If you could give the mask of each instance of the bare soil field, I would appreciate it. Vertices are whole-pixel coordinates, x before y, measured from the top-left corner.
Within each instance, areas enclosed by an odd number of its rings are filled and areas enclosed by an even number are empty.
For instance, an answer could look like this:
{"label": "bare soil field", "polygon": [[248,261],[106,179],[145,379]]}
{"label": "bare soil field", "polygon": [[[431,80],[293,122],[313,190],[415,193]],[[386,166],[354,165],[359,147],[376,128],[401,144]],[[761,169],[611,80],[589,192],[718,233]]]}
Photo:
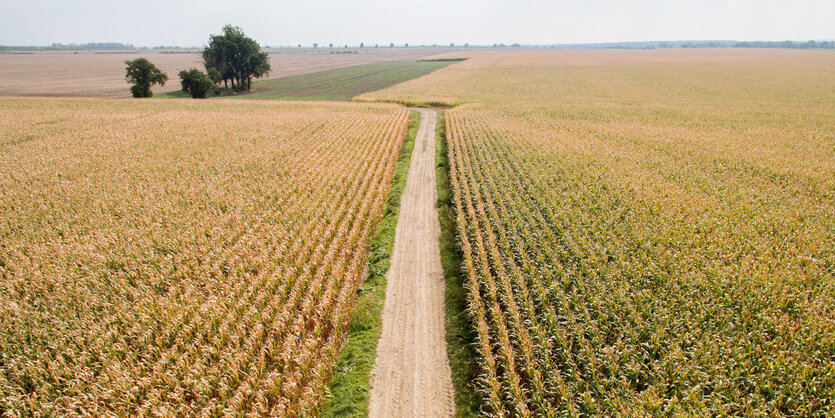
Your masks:
{"label": "bare soil field", "polygon": [[[154,87],[154,93],[180,90],[177,74],[180,70],[194,67],[203,68],[199,49],[169,51],[51,51],[28,53],[0,53],[0,96],[61,96],[117,98],[130,96],[128,85],[124,80],[125,60],[145,57],[169,75],[169,80],[164,87]],[[426,56],[460,49],[433,47],[347,49],[358,53],[344,53],[344,48],[294,49],[269,49],[273,71],[268,78],[274,78],[304,74],[370,63],[388,61],[411,61]]]}

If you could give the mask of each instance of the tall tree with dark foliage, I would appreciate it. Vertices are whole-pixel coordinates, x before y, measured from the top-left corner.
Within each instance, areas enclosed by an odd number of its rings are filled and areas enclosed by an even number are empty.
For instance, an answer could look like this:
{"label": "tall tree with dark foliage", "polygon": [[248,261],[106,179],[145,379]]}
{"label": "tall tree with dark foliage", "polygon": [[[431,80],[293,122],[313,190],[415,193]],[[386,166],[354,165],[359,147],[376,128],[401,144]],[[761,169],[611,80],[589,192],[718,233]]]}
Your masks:
{"label": "tall tree with dark foliage", "polygon": [[205,67],[207,71],[214,69],[220,73],[225,86],[229,87],[230,82],[233,89],[244,90],[250,90],[252,78],[258,78],[268,75],[271,70],[268,54],[262,51],[257,42],[248,36],[237,26],[227,25],[223,27],[223,34],[210,35],[209,45],[202,52]]}
{"label": "tall tree with dark foliage", "polygon": [[152,97],[151,86],[157,84],[163,87],[168,78],[167,74],[158,69],[157,67],[145,58],[136,58],[138,59],[125,61],[126,66],[126,80],[133,84],[130,89],[133,97],[137,98]]}

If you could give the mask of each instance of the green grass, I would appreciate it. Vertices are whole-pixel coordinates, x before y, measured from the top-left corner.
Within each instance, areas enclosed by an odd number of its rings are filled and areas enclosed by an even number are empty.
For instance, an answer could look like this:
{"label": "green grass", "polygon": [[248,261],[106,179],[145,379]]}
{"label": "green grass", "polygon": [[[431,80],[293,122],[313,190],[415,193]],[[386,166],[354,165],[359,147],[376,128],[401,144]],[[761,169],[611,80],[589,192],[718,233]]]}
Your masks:
{"label": "green grass", "polygon": [[[367,92],[386,88],[424,75],[454,63],[454,61],[436,61],[416,62],[384,62],[361,65],[289,77],[253,81],[252,92],[234,93],[228,89],[222,90],[221,97],[228,98],[283,100],[316,100],[349,101],[354,97]],[[189,94],[179,91],[162,94],[158,97],[173,98],[189,98]]]}
{"label": "green grass", "polygon": [[450,109],[462,104],[457,102],[451,103],[439,101],[420,101],[398,100],[382,99],[380,100],[364,100],[362,101],[381,103],[389,103],[398,104],[407,107],[429,108],[438,109]]}
{"label": "green grass", "polygon": [[401,197],[406,184],[407,175],[419,122],[419,113],[412,112],[404,142],[401,148],[388,196],[384,213],[377,227],[369,256],[367,277],[358,291],[358,297],[349,327],[346,344],[340,354],[329,388],[329,393],[321,412],[321,417],[345,417],[368,416],[369,377],[376,358],[376,350],[381,330],[382,320],[381,314],[385,297],[386,277],[390,262],[400,210]]}
{"label": "green grass", "polygon": [[[184,91],[180,90],[176,91],[167,92],[156,94],[152,97],[157,98],[191,98],[190,94]],[[209,93],[210,95],[213,93]]]}
{"label": "green grass", "polygon": [[446,317],[447,347],[455,393],[456,417],[478,416],[481,404],[481,400],[475,389],[474,384],[478,376],[478,367],[475,361],[477,357],[473,345],[475,341],[474,327],[470,323],[466,310],[466,296],[461,268],[463,260],[456,234],[455,211],[449,175],[449,163],[447,149],[444,114],[440,113],[436,129],[436,172],[438,199],[437,205],[441,230],[440,237],[441,258],[446,282]]}
{"label": "green grass", "polygon": [[461,62],[466,60],[470,58],[435,58],[433,59],[419,59],[418,62]]}

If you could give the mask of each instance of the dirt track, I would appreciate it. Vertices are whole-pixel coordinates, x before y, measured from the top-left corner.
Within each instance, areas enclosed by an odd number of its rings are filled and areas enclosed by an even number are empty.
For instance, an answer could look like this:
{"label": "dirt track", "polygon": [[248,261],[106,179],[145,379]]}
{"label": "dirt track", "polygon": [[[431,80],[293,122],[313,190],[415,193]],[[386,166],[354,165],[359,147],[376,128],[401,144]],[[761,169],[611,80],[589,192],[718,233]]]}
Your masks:
{"label": "dirt track", "polygon": [[450,416],[454,413],[453,391],[446,347],[444,321],[445,304],[444,300],[445,286],[440,257],[439,242],[440,229],[436,207],[437,198],[435,168],[435,126],[438,112],[420,108],[421,119],[404,192],[401,201],[401,210],[397,226],[391,264],[387,277],[388,282],[383,317],[382,334],[378,344],[377,356],[371,379],[370,417],[427,417]]}

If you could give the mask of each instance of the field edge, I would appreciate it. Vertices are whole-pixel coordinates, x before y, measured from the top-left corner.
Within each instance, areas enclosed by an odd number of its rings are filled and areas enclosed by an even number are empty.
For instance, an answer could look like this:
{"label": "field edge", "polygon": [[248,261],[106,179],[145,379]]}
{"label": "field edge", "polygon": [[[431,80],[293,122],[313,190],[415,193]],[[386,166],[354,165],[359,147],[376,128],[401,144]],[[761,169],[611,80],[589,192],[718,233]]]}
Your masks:
{"label": "field edge", "polygon": [[475,343],[474,329],[467,313],[467,303],[463,280],[464,275],[461,269],[463,262],[463,255],[458,241],[456,219],[449,171],[450,167],[447,145],[445,114],[440,110],[436,130],[436,183],[438,199],[437,203],[438,217],[441,229],[440,238],[441,259],[445,281],[445,300],[446,304],[445,321],[447,348],[455,393],[455,417],[471,417],[478,416],[482,403],[481,399],[474,385],[478,377],[478,366],[475,360],[477,356],[473,347]]}
{"label": "field edge", "polygon": [[320,417],[367,416],[370,385],[369,379],[376,357],[377,346],[382,326],[382,311],[385,299],[386,277],[390,264],[397,223],[399,218],[401,198],[405,186],[420,119],[419,112],[411,111],[406,133],[389,190],[383,215],[376,228],[367,264],[367,275],[362,285],[357,291],[358,296],[346,337],[346,343],[341,351],[328,387],[325,401],[320,412]]}
{"label": "field edge", "polygon": [[[237,91],[221,86],[214,92],[207,93],[207,98],[218,99],[279,100],[288,101],[351,101],[362,94],[385,89],[398,84],[422,77],[458,62],[446,60],[442,61],[431,60],[427,61],[419,60],[415,61],[385,61],[351,66],[297,75],[255,80],[250,91]],[[160,98],[189,98],[192,96],[181,90],[161,93]]]}
{"label": "field edge", "polygon": [[394,104],[412,108],[428,108],[441,110],[454,108],[465,103],[463,102],[452,102],[452,103],[441,101],[413,101],[405,100],[383,99],[375,99],[373,100],[361,99],[357,96],[351,100],[357,103],[371,103]]}

